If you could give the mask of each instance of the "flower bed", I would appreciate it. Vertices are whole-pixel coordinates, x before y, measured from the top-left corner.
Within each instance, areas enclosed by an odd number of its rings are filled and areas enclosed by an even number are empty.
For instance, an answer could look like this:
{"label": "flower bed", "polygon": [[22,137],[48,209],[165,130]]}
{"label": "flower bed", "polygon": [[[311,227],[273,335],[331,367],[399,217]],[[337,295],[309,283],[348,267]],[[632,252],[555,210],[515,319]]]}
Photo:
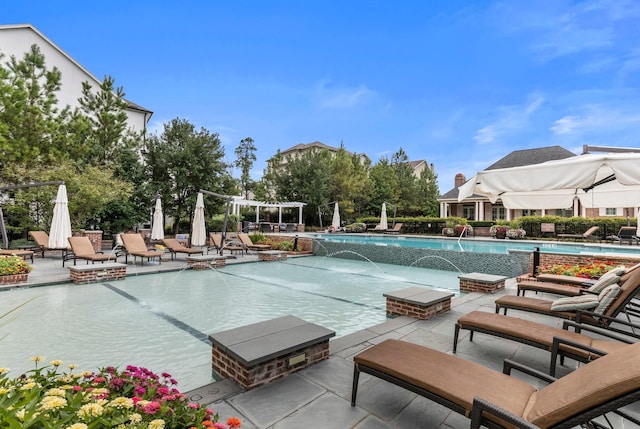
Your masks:
{"label": "flower bed", "polygon": [[553,264],[539,267],[538,273],[564,275],[579,277],[587,279],[597,279],[611,269],[619,265],[612,261],[595,261],[589,264],[577,265]]}
{"label": "flower bed", "polygon": [[36,368],[14,379],[7,378],[8,368],[0,368],[0,421],[4,427],[42,427],[58,429],[119,428],[147,428],[151,429],[178,428],[238,428],[242,425],[237,418],[229,418],[225,424],[218,422],[218,415],[208,408],[192,402],[175,388],[176,382],[167,372],[159,376],[144,368],[128,365],[124,371],[109,366],[96,372],[86,372],[72,373],[76,365],[69,365],[69,372],[59,372],[62,361],[52,361],[50,366],[38,368],[41,357],[35,357]]}
{"label": "flower bed", "polygon": [[33,267],[21,257],[13,255],[11,256],[0,256],[0,284],[13,284],[26,282],[28,278],[28,274],[32,271]]}

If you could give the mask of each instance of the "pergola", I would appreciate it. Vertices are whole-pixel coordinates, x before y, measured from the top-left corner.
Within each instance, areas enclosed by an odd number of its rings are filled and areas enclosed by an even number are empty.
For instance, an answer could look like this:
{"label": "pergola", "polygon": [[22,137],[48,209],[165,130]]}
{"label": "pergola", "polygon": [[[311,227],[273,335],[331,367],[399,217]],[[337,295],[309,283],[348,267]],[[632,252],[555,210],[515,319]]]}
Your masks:
{"label": "pergola", "polygon": [[271,203],[245,199],[241,197],[235,196],[231,200],[232,206],[232,214],[239,215],[240,213],[240,207],[244,207],[248,206],[256,208],[256,223],[260,222],[259,213],[260,208],[278,208],[278,223],[282,223],[282,208],[293,208],[297,207],[299,212],[298,223],[302,225],[303,221],[302,217],[303,211],[303,207],[307,204],[300,202],[283,202]]}

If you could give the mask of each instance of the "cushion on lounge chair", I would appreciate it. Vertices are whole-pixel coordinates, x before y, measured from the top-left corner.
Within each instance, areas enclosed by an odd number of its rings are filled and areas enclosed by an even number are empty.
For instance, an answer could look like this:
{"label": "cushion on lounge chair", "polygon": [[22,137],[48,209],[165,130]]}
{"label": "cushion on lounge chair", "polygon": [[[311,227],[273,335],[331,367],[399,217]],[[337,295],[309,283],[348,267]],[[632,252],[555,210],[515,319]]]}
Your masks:
{"label": "cushion on lounge chair", "polygon": [[594,313],[603,314],[617,297],[620,293],[621,289],[618,284],[614,284],[607,287],[600,293],[598,297],[599,303],[593,311]]}
{"label": "cushion on lounge chair", "polygon": [[583,295],[579,296],[559,298],[559,299],[553,301],[551,305],[551,311],[569,311],[583,309],[581,310],[592,309],[598,306],[599,304],[598,296],[594,295]]}
{"label": "cushion on lounge chair", "polygon": [[620,275],[625,273],[625,269],[619,270],[621,269],[614,268],[600,277],[598,281],[587,289],[592,292],[599,293],[605,288],[610,285],[618,283],[620,279]]}

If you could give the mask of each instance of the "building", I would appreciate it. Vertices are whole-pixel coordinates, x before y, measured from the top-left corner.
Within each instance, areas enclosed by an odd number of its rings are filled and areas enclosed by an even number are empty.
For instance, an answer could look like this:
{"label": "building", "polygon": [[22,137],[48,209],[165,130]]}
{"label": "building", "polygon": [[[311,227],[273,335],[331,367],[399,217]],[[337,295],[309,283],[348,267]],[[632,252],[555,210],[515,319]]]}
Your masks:
{"label": "building", "polygon": [[[34,44],[38,46],[45,58],[47,68],[57,67],[61,72],[61,87],[57,94],[59,107],[63,108],[68,105],[73,109],[79,106],[78,99],[82,97],[82,82],[88,82],[94,88],[98,88],[101,82],[80,64],[30,24],[20,24],[18,25],[0,25],[0,51],[4,56],[1,61],[5,64],[11,56],[15,56],[18,60],[22,59],[25,53],[29,51]],[[127,113],[129,128],[136,132],[143,133],[153,113],[137,104],[126,100],[128,104]]]}
{"label": "building", "polygon": [[[310,151],[328,150],[333,156],[341,149],[327,145],[318,141],[306,144],[300,143],[283,151],[280,151],[274,156],[267,161],[269,167],[277,168],[286,164],[289,159],[298,159],[304,154]],[[348,154],[353,155],[358,155],[362,163],[370,159],[364,154],[357,154],[347,151]],[[277,165],[274,164],[278,161]]]}
{"label": "building", "polygon": [[[467,181],[466,177],[460,173],[455,176],[454,188],[444,194],[439,198],[440,206],[440,217],[446,217],[453,216],[466,218],[470,220],[511,220],[522,216],[533,215],[543,216],[548,215],[567,217],[574,216],[591,217],[624,216],[631,215],[636,216],[636,207],[626,207],[588,208],[581,205],[578,199],[574,199],[574,207],[565,209],[553,208],[538,210],[514,209],[506,209],[499,199],[494,205],[484,196],[475,195],[458,203],[458,188]],[[486,170],[516,167],[541,163],[548,161],[564,159],[577,155],[559,146],[551,146],[540,148],[514,151],[490,166]],[[584,153],[596,151],[605,152],[618,152],[623,151],[630,152],[639,151],[635,149],[628,149],[585,146]]]}

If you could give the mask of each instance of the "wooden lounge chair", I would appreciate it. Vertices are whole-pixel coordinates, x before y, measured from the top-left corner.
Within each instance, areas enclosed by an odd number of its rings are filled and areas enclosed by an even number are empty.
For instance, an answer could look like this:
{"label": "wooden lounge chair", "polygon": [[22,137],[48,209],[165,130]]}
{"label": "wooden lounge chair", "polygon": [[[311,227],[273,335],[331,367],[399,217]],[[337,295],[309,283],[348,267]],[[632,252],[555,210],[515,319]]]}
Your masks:
{"label": "wooden lounge chair", "polygon": [[620,290],[616,297],[604,308],[602,313],[594,311],[578,310],[556,311],[552,310],[552,307],[556,301],[520,296],[508,295],[498,298],[495,302],[495,312],[498,314],[501,308],[506,316],[508,309],[513,309],[547,315],[576,321],[580,323],[585,323],[598,326],[607,326],[611,323],[608,318],[601,318],[600,314],[613,318],[625,310],[640,290],[640,269],[636,269],[622,275],[619,280]]}
{"label": "wooden lounge chair", "polygon": [[148,249],[143,237],[139,234],[135,233],[131,233],[127,234],[121,234],[121,238],[125,251],[125,263],[128,263],[128,255],[134,255],[134,264],[135,266],[137,257],[141,257],[141,267],[144,263],[144,258],[146,258],[148,262],[153,259],[157,258],[159,263],[161,263],[163,253],[157,249]]}
{"label": "wooden lounge chair", "polygon": [[31,263],[35,262],[34,261],[34,252],[30,250],[18,249],[0,249],[0,256],[11,256],[13,255],[21,257],[25,260],[30,259]]}
{"label": "wooden lounge chair", "polygon": [[223,246],[221,234],[211,232],[209,235],[210,242],[210,246],[208,247],[207,251],[214,249],[222,255],[224,252],[224,250],[229,250],[231,254],[235,254],[239,251],[241,255],[246,251],[246,247],[238,243],[239,244],[225,242]]}
{"label": "wooden lounge chair", "polygon": [[175,238],[166,238],[161,240],[169,251],[171,255],[171,260],[174,260],[175,256],[179,253],[183,253],[189,255],[199,254],[202,255],[204,254],[204,250],[199,248],[190,248],[183,245]]}
{"label": "wooden lounge chair", "polygon": [[270,250],[271,246],[267,244],[254,244],[248,234],[242,233],[238,233],[237,236],[241,243],[245,246],[250,250],[254,250],[258,251],[265,250]]}
{"label": "wooden lounge chair", "polygon": [[393,227],[392,229],[388,229],[383,233],[387,234],[399,234],[403,225],[402,223],[396,223]]}
{"label": "wooden lounge chair", "polygon": [[[360,371],[367,373],[423,396],[471,419],[470,428],[488,427],[493,428],[572,428],[610,412],[614,412],[634,422],[638,420],[619,409],[640,399],[640,343],[630,345],[597,359],[558,379],[506,359],[502,373],[470,361],[416,344],[398,340],[388,339],[354,356],[354,372],[351,403],[355,405]],[[551,383],[539,389],[523,380],[508,375],[514,369]]]}
{"label": "wooden lounge chair", "polygon": [[557,234],[557,238],[572,239],[575,241],[582,240],[591,240],[596,241],[600,239],[595,233],[599,230],[599,226],[593,226],[582,234]]}
{"label": "wooden lounge chair", "polygon": [[[557,356],[561,356],[561,362],[566,357],[585,363],[626,346],[639,340],[640,334],[629,332],[623,327],[640,328],[640,326],[621,320],[615,319],[611,322],[624,326],[613,330],[607,330],[566,320],[561,328],[508,316],[480,311],[473,311],[459,318],[455,326],[453,345],[453,353],[456,353],[460,329],[470,330],[470,341],[473,341],[474,331],[499,337],[535,347],[551,352],[549,374],[555,376]],[[596,334],[596,338],[576,332],[569,331],[570,326],[580,332],[588,331]]]}
{"label": "wooden lounge chair", "polygon": [[44,257],[45,251],[59,250],[63,251],[63,259],[65,259],[65,255],[69,248],[58,249],[54,249],[49,247],[49,236],[47,232],[43,231],[29,231],[28,233],[30,237],[34,240],[35,244],[30,250],[41,252],[43,259]]}
{"label": "wooden lounge chair", "polygon": [[[118,253],[114,252],[105,255],[103,252],[96,252],[89,238],[85,236],[75,236],[67,238],[71,247],[70,259],[73,259],[73,263],[75,266],[78,259],[83,260],[94,263],[97,261],[104,263],[104,261],[112,261],[117,262]],[[63,268],[66,261],[63,258]]]}
{"label": "wooden lounge chair", "polygon": [[538,280],[543,279],[557,279],[558,282],[548,281],[525,280],[517,283],[517,295],[524,296],[526,291],[530,291],[551,293],[566,296],[578,296],[585,293],[598,293],[605,287],[610,284],[619,282],[619,276],[632,270],[639,268],[640,264],[638,264],[628,269],[622,267],[613,269],[609,271],[602,276],[598,280],[584,279],[577,277],[557,275],[555,276],[548,276],[542,275],[538,276]]}

